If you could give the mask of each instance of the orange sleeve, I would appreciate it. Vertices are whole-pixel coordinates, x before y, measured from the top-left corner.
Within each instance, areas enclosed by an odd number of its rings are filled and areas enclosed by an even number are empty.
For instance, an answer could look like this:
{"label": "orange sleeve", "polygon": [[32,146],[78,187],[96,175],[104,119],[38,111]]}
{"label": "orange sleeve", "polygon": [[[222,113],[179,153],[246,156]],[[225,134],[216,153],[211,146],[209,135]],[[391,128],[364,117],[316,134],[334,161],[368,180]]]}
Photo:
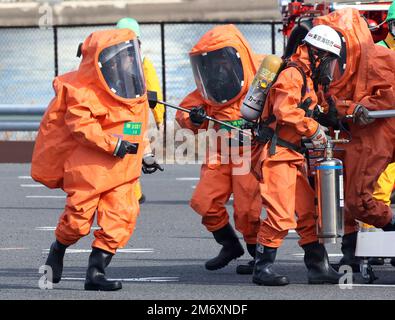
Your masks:
{"label": "orange sleeve", "polygon": [[[177,110],[176,115],[176,121],[177,121],[181,128],[186,128],[191,130],[196,134],[197,134],[199,129],[207,129],[208,125],[208,121],[204,121],[201,126],[198,127],[192,124],[189,117],[189,113],[184,112],[179,110]],[[199,94],[196,89],[195,91],[186,96],[182,102],[181,102],[180,106],[186,109],[190,110],[194,107],[198,107],[200,106],[206,109],[207,113],[207,109],[203,101],[199,98]]]}
{"label": "orange sleeve", "polygon": [[89,107],[77,103],[73,104],[75,100],[71,98],[69,102],[65,116],[65,122],[75,140],[81,144],[91,148],[99,149],[112,155],[117,145],[119,138],[108,134],[103,131],[101,125],[92,113]]}
{"label": "orange sleeve", "polygon": [[276,117],[277,123],[288,125],[294,127],[297,133],[302,136],[311,137],[317,131],[318,123],[313,119],[305,116],[305,112],[300,108],[298,108],[298,104],[301,102],[301,91],[303,84],[303,80],[302,76],[298,70],[292,67],[284,70],[279,76],[272,88],[271,95],[271,101],[273,101],[273,112]]}
{"label": "orange sleeve", "polygon": [[343,117],[347,115],[352,115],[354,111],[357,104],[350,100],[339,99],[335,98],[336,110],[337,108],[340,117]]}
{"label": "orange sleeve", "polygon": [[389,84],[380,86],[382,88],[377,88],[372,95],[363,97],[358,103],[364,106],[370,110],[384,110],[393,109],[394,107],[395,96],[393,87]]}
{"label": "orange sleeve", "polygon": [[374,89],[374,91],[371,95],[367,95],[359,101],[346,100],[342,99],[336,99],[336,106],[339,112],[340,116],[352,115],[357,105],[362,105],[368,109],[373,111],[393,109],[394,107],[395,96],[394,92],[393,87],[389,84],[382,83]]}

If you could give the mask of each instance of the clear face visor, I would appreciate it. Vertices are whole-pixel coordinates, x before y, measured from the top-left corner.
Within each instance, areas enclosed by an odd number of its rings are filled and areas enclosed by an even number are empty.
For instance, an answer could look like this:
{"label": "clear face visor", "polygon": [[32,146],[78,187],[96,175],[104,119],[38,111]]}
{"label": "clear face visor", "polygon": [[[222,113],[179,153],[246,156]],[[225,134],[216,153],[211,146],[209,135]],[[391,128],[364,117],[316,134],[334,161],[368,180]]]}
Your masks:
{"label": "clear face visor", "polygon": [[145,92],[145,81],[143,73],[139,45],[137,39],[131,40],[103,49],[99,56],[98,63],[100,70],[109,89],[118,96],[127,99],[131,99],[141,97]]}
{"label": "clear face visor", "polygon": [[244,75],[242,63],[239,53],[232,47],[227,47],[197,55],[190,56],[190,59],[196,84],[198,89],[204,98],[219,104],[223,104],[236,97],[241,91],[244,85]]}
{"label": "clear face visor", "polygon": [[388,22],[388,27],[389,31],[392,35],[393,36],[395,37],[395,20],[392,20]]}

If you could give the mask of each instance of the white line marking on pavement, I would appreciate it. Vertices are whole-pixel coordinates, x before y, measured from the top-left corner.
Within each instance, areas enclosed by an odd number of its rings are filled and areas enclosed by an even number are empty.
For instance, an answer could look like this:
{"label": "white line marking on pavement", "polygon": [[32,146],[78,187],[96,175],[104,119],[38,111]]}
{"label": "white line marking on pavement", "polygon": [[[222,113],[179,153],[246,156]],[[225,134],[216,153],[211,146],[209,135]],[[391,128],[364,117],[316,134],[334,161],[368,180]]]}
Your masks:
{"label": "white line marking on pavement", "polygon": [[[36,227],[35,230],[38,231],[55,231],[56,229],[56,227],[49,226],[46,226],[42,227]],[[101,228],[99,227],[93,227],[90,229],[94,230],[98,230]]]}
{"label": "white line marking on pavement", "polygon": [[[153,253],[154,251],[154,249],[150,248],[135,248],[131,249],[119,249],[118,248],[117,253]],[[93,250],[89,249],[66,249],[66,253],[72,253],[70,254],[77,253],[89,253]],[[49,249],[44,249],[43,248],[42,253],[49,253]]]}
{"label": "white line marking on pavement", "polygon": [[[146,277],[142,278],[131,278],[111,279],[107,279],[113,281],[132,282],[175,282],[179,281],[179,277]],[[62,281],[85,281],[85,278],[77,278],[67,277],[63,278],[62,276]]]}
{"label": "white line marking on pavement", "polygon": [[362,287],[382,287],[391,288],[395,288],[395,285],[391,285],[377,284],[342,284],[338,286],[341,286],[343,288]]}
{"label": "white line marking on pavement", "polygon": [[177,181],[198,181],[201,179],[198,177],[183,177],[179,178],[176,178]]}
{"label": "white line marking on pavement", "polygon": [[32,177],[30,176],[18,176],[18,179],[32,179]]}
{"label": "white line marking on pavement", "polygon": [[20,250],[27,250],[30,248],[17,247],[19,248],[0,248],[0,251],[5,251]]}
{"label": "white line marking on pavement", "polygon": [[[329,253],[328,252],[328,256],[331,257],[343,257],[343,254]],[[299,257],[304,257],[304,253],[298,253],[294,254],[291,255]]]}
{"label": "white line marking on pavement", "polygon": [[40,184],[22,184],[19,186],[24,187],[45,187],[44,185]]}
{"label": "white line marking on pavement", "polygon": [[[89,1],[89,4],[83,3],[81,5],[81,1],[73,0],[69,1],[66,1],[62,3],[62,7],[66,8],[67,7],[73,7],[77,6],[86,7],[92,4],[96,6],[103,5],[109,5],[109,4],[108,0],[93,0]],[[132,4],[148,4],[146,5],[155,4],[162,4],[181,3],[186,0],[128,0],[127,2],[131,3]],[[125,8],[126,4],[125,1],[116,1],[113,5],[116,7],[121,8]],[[6,4],[1,4],[0,6],[4,6],[8,5],[9,7],[9,4],[5,3]],[[18,6],[19,5],[15,3],[11,4],[14,6]]]}
{"label": "white line marking on pavement", "polygon": [[39,198],[55,199],[64,199],[67,197],[65,196],[39,196],[33,195],[31,196],[26,196],[26,198],[36,198],[41,199]]}

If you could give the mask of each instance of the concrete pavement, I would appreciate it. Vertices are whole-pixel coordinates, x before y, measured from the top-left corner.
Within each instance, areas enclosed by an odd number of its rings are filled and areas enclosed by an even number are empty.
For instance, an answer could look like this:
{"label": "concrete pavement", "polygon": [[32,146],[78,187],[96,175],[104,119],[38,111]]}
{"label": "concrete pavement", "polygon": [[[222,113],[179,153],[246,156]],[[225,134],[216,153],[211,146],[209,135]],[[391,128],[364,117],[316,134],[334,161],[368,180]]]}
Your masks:
{"label": "concrete pavement", "polygon": [[[200,217],[187,205],[199,177],[199,165],[165,165],[165,172],[143,177],[143,188],[148,200],[142,207],[136,229],[128,245],[115,256],[108,270],[110,278],[124,279],[123,290],[116,292],[84,292],[83,286],[92,235],[83,239],[70,249],[65,258],[64,279],[51,290],[39,290],[39,266],[44,265],[49,247],[54,238],[53,231],[64,205],[64,194],[58,190],[50,190],[35,183],[29,176],[30,166],[25,164],[21,165],[0,164],[0,299],[91,299],[176,300],[180,299],[195,300],[233,300],[302,299],[312,300],[319,299],[352,299],[363,300],[395,298],[395,269],[388,264],[382,267],[375,267],[375,271],[379,278],[374,285],[365,285],[358,275],[355,280],[360,284],[350,290],[342,289],[336,285],[308,285],[303,260],[302,250],[297,245],[297,236],[294,232],[289,234],[278,254],[277,265],[279,272],[289,275],[291,282],[289,286],[278,288],[257,286],[251,283],[251,276],[236,275],[235,270],[238,263],[246,263],[250,257],[246,254],[241,259],[218,271],[208,272],[204,267],[204,262],[217,254],[220,247],[200,223]],[[339,245],[328,247],[334,262],[339,259]]]}

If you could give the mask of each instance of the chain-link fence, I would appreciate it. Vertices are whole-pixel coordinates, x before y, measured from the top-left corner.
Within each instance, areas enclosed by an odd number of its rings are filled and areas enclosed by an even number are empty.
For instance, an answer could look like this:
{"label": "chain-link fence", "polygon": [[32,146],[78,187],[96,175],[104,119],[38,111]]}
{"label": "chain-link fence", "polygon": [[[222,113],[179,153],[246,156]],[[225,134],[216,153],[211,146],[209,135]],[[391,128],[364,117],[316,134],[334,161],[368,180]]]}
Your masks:
{"label": "chain-link fence", "polygon": [[[91,32],[102,29],[112,28],[112,25],[96,25],[94,26],[68,26],[54,27],[50,29],[30,28],[0,28],[0,40],[2,44],[0,51],[0,104],[48,104],[53,97],[52,82],[55,75],[61,74],[77,68],[80,61],[76,56],[78,46]],[[194,90],[195,86],[189,62],[188,52],[205,32],[220,22],[216,23],[206,23],[202,22],[186,23],[141,23],[142,53],[152,60],[162,84],[166,101],[178,104],[185,95]],[[236,23],[236,25],[244,35],[256,53],[264,54],[273,53],[282,56],[283,46],[283,35],[278,32],[281,22],[255,22],[253,23]],[[168,119],[172,117],[171,111],[167,116]]]}
{"label": "chain-link fence", "polygon": [[[113,28],[113,25],[91,25],[87,26],[61,26],[48,29],[41,29],[37,27],[26,27],[12,28],[0,27],[0,40],[2,44],[0,52],[0,104],[40,104],[46,106],[53,97],[52,81],[54,76],[74,70],[79,67],[80,59],[76,55],[79,44],[93,31],[104,29]],[[159,77],[162,81],[162,88],[164,92],[164,100],[177,105],[190,92],[195,89],[195,85],[190,66],[188,53],[204,33],[222,22],[201,22],[187,23],[177,22],[171,23],[141,23],[142,53],[152,61]],[[282,56],[284,37],[277,31],[281,26],[281,22],[253,22],[251,23],[235,23],[248,41],[255,52],[261,54],[275,53]],[[0,132],[0,140],[34,140],[36,132]],[[35,116],[6,116],[0,115],[0,120],[38,121]],[[166,119],[171,122],[174,118],[174,110],[166,109]],[[150,126],[155,127],[151,114]],[[168,128],[165,122],[165,133]]]}

